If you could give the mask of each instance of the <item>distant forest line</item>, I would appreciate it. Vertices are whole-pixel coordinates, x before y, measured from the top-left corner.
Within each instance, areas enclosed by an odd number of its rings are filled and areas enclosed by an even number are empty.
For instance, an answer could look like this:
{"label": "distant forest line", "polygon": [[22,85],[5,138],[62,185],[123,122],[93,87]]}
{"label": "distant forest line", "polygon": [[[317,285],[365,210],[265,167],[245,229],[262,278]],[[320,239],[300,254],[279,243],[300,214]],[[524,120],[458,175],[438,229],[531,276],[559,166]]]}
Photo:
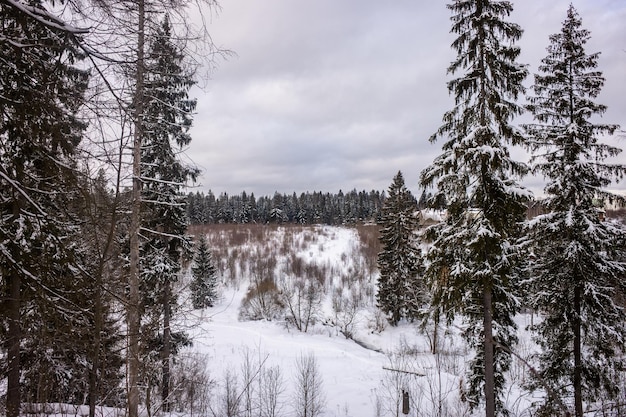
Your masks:
{"label": "distant forest line", "polygon": [[[187,194],[187,216],[191,225],[228,223],[235,224],[257,223],[261,224],[272,223],[347,225],[362,223],[378,223],[380,219],[381,209],[386,197],[385,191],[358,191],[354,189],[346,193],[340,190],[336,193],[313,192],[282,194],[277,192],[272,196],[255,197],[254,193],[243,192],[237,195],[230,195],[223,193],[217,196],[210,190],[206,193],[201,192]],[[529,204],[528,217],[531,218],[544,212],[541,201],[534,201]],[[626,219],[626,208],[606,210],[606,218]],[[433,195],[424,191],[416,201],[418,209],[422,210],[428,207],[428,201]],[[441,209],[445,208],[445,202],[439,202],[436,206]]]}
{"label": "distant forest line", "polygon": [[340,225],[373,222],[377,222],[385,197],[385,191],[359,191],[353,190],[344,194],[341,190],[337,193],[309,192],[298,194],[294,193],[290,194],[276,193],[272,196],[255,197],[254,193],[247,194],[245,191],[238,195],[230,195],[223,193],[217,196],[209,190],[206,194],[200,192],[187,194],[187,213],[191,224],[240,223],[284,223]]}

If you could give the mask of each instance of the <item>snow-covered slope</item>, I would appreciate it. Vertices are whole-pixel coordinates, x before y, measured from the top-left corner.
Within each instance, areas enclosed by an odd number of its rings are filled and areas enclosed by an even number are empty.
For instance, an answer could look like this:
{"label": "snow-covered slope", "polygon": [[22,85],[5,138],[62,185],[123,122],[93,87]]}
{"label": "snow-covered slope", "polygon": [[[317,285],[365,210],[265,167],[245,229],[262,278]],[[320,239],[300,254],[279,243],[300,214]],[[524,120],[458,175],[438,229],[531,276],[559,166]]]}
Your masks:
{"label": "snow-covered slope", "polygon": [[[279,399],[282,416],[296,416],[294,407],[297,388],[297,359],[304,355],[312,355],[316,358],[325,398],[324,416],[343,416],[366,417],[401,415],[402,392],[407,390],[410,400],[410,416],[445,416],[468,415],[467,405],[460,401],[460,382],[465,372],[466,349],[458,336],[459,330],[455,327],[441,332],[438,355],[431,354],[428,333],[421,333],[415,324],[402,322],[396,327],[380,327],[381,318],[374,305],[376,271],[367,267],[372,265],[361,242],[363,234],[352,228],[323,227],[311,228],[287,228],[279,227],[267,232],[255,244],[252,232],[226,250],[223,246],[224,231],[208,233],[226,282],[218,305],[203,311],[195,311],[192,329],[194,344],[192,351],[203,354],[211,377],[215,383],[211,388],[212,412],[219,416],[227,396],[227,386],[236,382],[235,392],[239,393],[239,407],[245,409],[246,381],[251,379],[253,415],[257,415],[260,395],[259,379],[245,377],[246,372],[253,375],[261,369],[279,367],[283,382],[283,389]],[[276,257],[275,275],[279,279],[288,279],[288,258],[298,257],[306,264],[315,264],[328,274],[324,287],[326,295],[315,325],[304,334],[284,321],[239,321],[239,308],[251,278],[246,274],[255,257],[241,255],[246,251]],[[352,340],[344,337],[336,325],[337,314],[332,308],[331,293],[346,292],[354,285],[361,286],[363,298],[358,311]],[[512,374],[514,381],[508,401],[514,415],[523,416],[532,399],[524,397],[518,385],[526,375],[520,364],[515,364]],[[224,261],[224,256],[238,256],[239,263]],[[358,282],[350,282],[349,277],[357,277]],[[269,252],[256,244],[272,248]],[[217,233],[222,237],[218,239],[210,233]],[[291,251],[287,250],[283,244],[291,245]]]}

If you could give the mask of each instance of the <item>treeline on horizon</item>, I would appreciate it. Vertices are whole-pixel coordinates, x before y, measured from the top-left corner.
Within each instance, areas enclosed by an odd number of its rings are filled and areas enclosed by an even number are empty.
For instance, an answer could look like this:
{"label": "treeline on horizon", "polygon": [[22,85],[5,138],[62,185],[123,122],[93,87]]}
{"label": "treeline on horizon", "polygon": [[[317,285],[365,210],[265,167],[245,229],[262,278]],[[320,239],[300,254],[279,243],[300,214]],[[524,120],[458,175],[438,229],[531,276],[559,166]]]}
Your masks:
{"label": "treeline on horizon", "polygon": [[[380,220],[381,208],[386,198],[385,191],[370,190],[370,192],[353,190],[345,193],[341,189],[337,193],[311,192],[286,194],[276,193],[272,196],[255,197],[254,193],[247,194],[245,191],[238,195],[230,195],[223,193],[217,196],[210,190],[206,193],[201,192],[189,193],[187,197],[187,213],[190,224],[207,224],[230,223],[238,224],[253,223],[287,223],[341,225],[361,223],[376,223]],[[427,194],[423,192],[417,204],[420,209],[426,207]]]}
{"label": "treeline on horizon", "polygon": [[[241,224],[254,223],[263,224],[274,223],[344,225],[367,223],[379,223],[383,204],[387,197],[386,192],[374,190],[368,191],[354,189],[344,194],[342,190],[336,193],[322,192],[311,192],[286,194],[277,192],[272,196],[255,197],[254,193],[249,194],[244,191],[236,196],[222,193],[217,197],[210,189],[206,194],[202,192],[188,193],[186,203],[186,208],[189,224],[195,225],[208,224]],[[445,201],[431,202],[434,194],[423,191],[418,199],[411,195],[416,202],[419,210],[430,208],[446,209]],[[532,218],[545,212],[541,199],[529,202],[527,217]],[[605,211],[606,218],[620,219],[626,222],[626,207],[614,207]]]}

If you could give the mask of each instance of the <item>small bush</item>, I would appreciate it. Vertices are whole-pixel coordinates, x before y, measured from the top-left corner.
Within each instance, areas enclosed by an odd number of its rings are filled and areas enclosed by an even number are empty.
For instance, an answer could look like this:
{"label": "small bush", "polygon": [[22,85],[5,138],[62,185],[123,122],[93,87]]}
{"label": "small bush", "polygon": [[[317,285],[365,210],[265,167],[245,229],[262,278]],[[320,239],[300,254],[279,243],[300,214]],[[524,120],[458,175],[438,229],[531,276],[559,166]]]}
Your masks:
{"label": "small bush", "polygon": [[251,284],[246,295],[243,299],[239,314],[240,320],[276,320],[283,317],[285,307],[281,299],[278,288],[274,282],[269,279],[265,279]]}
{"label": "small bush", "polygon": [[359,299],[358,288],[354,287],[349,291],[338,290],[334,292],[332,296],[332,304],[334,315],[334,323],[338,328],[340,333],[347,339],[352,339],[354,330],[358,320],[359,313],[361,308],[361,304]]}
{"label": "small bush", "polygon": [[372,310],[372,316],[368,324],[368,326],[372,333],[382,333],[386,329],[388,325],[388,321],[385,314],[378,308],[374,307]]}

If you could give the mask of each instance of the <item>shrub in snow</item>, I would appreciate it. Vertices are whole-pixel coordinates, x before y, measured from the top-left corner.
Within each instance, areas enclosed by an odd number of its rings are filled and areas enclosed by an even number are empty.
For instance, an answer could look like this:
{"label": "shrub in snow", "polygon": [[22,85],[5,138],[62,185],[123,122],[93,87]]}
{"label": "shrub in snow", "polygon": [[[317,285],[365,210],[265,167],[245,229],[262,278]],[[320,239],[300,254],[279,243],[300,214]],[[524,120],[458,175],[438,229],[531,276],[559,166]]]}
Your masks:
{"label": "shrub in snow", "polygon": [[283,317],[285,308],[278,288],[274,282],[268,278],[251,284],[246,295],[243,299],[241,305],[239,315],[240,320],[276,320]]}
{"label": "shrub in snow", "polygon": [[208,415],[210,409],[211,391],[216,382],[210,378],[209,371],[209,359],[207,355],[196,353],[182,356],[174,362],[171,373],[171,385],[176,388],[171,394],[170,402],[173,410],[180,412],[186,411],[193,415]]}
{"label": "shrub in snow", "polygon": [[376,308],[371,309],[371,317],[369,321],[368,326],[372,333],[380,333],[384,331],[387,327],[389,323],[388,322],[386,314],[379,309],[380,308],[374,307]]}
{"label": "shrub in snow", "polygon": [[216,415],[228,417],[236,417],[241,414],[240,395],[240,390],[236,371],[229,369],[224,372],[224,378],[222,388],[222,393],[218,400],[218,406],[217,404],[218,413],[213,412],[213,415]]}

